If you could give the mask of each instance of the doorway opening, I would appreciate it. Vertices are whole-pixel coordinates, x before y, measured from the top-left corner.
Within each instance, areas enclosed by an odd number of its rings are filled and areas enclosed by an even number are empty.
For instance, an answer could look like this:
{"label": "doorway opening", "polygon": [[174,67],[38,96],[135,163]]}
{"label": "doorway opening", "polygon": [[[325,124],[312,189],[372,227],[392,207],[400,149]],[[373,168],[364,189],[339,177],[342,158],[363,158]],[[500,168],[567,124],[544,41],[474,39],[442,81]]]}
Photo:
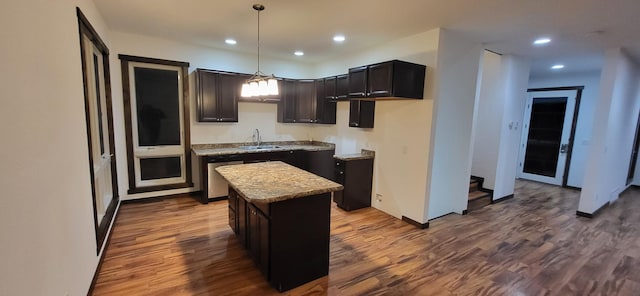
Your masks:
{"label": "doorway opening", "polygon": [[522,131],[518,169],[518,178],[525,179],[567,187],[567,181],[570,168],[571,158],[579,107],[583,86],[568,87],[529,89],[525,108],[524,123]]}

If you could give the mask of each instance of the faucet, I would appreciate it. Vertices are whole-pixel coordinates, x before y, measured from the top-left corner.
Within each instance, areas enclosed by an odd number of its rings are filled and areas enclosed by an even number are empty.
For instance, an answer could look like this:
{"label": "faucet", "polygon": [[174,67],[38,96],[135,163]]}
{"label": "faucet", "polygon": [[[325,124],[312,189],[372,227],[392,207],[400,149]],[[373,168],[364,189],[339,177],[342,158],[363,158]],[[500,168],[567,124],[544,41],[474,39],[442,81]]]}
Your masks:
{"label": "faucet", "polygon": [[256,146],[260,146],[262,142],[260,135],[259,129],[256,128],[253,133],[252,138],[253,141]]}

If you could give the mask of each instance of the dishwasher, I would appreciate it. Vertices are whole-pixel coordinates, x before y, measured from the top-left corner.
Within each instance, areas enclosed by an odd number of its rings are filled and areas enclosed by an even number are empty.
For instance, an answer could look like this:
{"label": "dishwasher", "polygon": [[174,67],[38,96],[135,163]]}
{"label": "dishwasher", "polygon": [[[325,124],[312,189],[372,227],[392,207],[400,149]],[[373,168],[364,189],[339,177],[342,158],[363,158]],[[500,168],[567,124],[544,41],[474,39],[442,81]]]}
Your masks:
{"label": "dishwasher", "polygon": [[208,184],[208,199],[226,197],[228,194],[228,184],[224,178],[214,169],[221,166],[229,165],[242,164],[242,161],[233,161],[229,162],[216,162],[208,164],[208,177],[209,175]]}

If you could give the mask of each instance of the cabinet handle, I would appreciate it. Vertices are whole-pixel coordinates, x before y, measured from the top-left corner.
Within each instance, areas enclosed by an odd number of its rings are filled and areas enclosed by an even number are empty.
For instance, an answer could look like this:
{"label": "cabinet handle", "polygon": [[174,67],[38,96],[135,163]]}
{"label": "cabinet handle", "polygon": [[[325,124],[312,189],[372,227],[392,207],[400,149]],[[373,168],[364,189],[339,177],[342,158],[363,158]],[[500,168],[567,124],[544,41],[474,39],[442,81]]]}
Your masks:
{"label": "cabinet handle", "polygon": [[343,171],[339,171],[339,175],[340,173],[341,175],[345,173]]}

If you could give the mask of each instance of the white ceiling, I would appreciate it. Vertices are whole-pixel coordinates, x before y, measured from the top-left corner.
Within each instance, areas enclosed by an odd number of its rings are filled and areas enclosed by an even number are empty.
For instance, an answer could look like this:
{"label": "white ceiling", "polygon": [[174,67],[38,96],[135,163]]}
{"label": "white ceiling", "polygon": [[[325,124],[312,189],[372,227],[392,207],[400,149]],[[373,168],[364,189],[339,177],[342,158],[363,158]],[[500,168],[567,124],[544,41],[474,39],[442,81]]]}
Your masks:
{"label": "white ceiling", "polygon": [[[544,73],[552,63],[565,63],[565,71],[585,71],[600,68],[603,50],[614,47],[625,47],[635,58],[640,57],[640,0],[367,0],[322,0],[318,1],[294,0],[94,0],[111,30],[154,36],[206,46],[244,52],[255,53],[257,44],[257,12],[251,8],[254,3],[264,4],[267,8],[260,14],[261,55],[288,59],[311,63],[317,63],[368,47],[439,27],[455,30],[485,44],[486,48],[499,53],[524,56],[532,59],[532,75]],[[545,47],[535,47],[530,43],[538,36],[548,36],[554,40]],[[335,44],[331,38],[337,33],[345,34],[347,40],[342,44]],[[239,44],[231,46],[224,43],[225,38],[235,38]],[[292,55],[295,50],[305,51],[303,58]]]}

